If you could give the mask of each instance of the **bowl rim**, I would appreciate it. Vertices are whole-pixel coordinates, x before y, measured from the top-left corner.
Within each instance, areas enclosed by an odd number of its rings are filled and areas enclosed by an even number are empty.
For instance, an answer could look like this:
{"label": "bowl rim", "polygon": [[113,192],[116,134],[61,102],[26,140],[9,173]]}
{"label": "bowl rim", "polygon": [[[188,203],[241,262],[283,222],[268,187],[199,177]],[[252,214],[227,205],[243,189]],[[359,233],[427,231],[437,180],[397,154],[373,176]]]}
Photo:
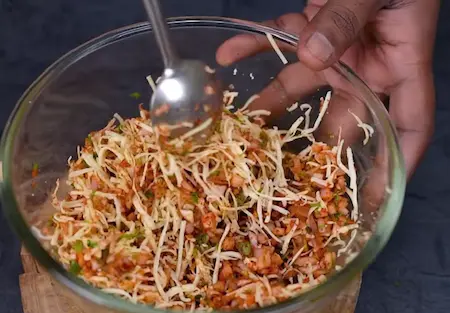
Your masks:
{"label": "bowl rim", "polygon": [[[67,287],[83,298],[87,299],[98,305],[114,310],[137,313],[160,312],[166,311],[152,306],[133,303],[105,293],[65,270],[62,266],[50,256],[33,235],[31,230],[19,210],[11,183],[14,145],[24,116],[32,105],[32,101],[55,75],[63,72],[68,67],[82,58],[99,49],[128,37],[151,31],[151,27],[148,22],[141,22],[107,32],[81,45],[62,56],[45,70],[30,86],[18,101],[7,122],[3,133],[0,145],[0,159],[2,170],[0,189],[4,213],[8,221],[27,249],[40,264],[55,278],[63,285]],[[370,108],[375,114],[381,124],[386,137],[386,144],[388,151],[388,186],[392,187],[389,195],[381,206],[382,214],[373,235],[355,258],[345,267],[333,275],[324,283],[295,297],[282,302],[261,308],[250,309],[245,311],[262,313],[294,306],[303,302],[314,302],[348,282],[356,276],[372,262],[387,243],[394,229],[400,215],[403,203],[406,184],[406,177],[404,164],[397,137],[396,132],[382,103],[363,81],[345,64],[339,62],[331,66],[370,98]],[[260,34],[269,33],[275,38],[294,46],[298,43],[298,37],[289,33],[253,22],[231,18],[207,16],[183,16],[168,19],[170,28],[197,27],[206,28],[210,27],[251,32]]]}

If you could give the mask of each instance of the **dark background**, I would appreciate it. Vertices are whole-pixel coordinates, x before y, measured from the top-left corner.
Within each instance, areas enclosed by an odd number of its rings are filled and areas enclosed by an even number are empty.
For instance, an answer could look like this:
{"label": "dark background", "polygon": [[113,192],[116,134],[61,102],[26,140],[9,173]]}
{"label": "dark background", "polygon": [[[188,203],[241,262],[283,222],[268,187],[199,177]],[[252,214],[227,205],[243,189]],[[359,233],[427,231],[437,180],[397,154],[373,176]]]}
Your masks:
{"label": "dark background", "polygon": [[[365,273],[356,313],[400,312],[405,313],[438,313],[450,312],[450,181],[450,107],[449,102],[450,88],[450,1],[442,1],[434,62],[437,96],[436,133],[424,160],[408,187],[404,208],[400,221],[388,245],[375,262]],[[145,20],[140,0],[0,0],[0,129],[2,129],[15,103],[31,82],[49,65],[66,52],[84,42],[111,29]],[[305,1],[293,0],[162,0],[167,16],[196,15],[230,16],[258,21],[273,18],[287,12],[301,11]],[[22,271],[19,253],[20,244],[7,225],[4,217],[0,213],[0,313],[22,313],[18,276]]]}

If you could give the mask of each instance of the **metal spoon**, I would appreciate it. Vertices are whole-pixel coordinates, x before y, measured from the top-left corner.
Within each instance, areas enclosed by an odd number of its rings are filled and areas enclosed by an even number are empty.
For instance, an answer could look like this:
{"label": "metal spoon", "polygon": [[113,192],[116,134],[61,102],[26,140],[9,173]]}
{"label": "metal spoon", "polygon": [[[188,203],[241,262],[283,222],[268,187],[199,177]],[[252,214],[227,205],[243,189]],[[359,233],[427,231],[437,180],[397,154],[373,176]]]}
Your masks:
{"label": "metal spoon", "polygon": [[[153,28],[157,43],[163,58],[165,69],[158,83],[154,92],[150,103],[151,117],[153,125],[180,125],[184,122],[190,123],[195,126],[201,125],[203,123],[213,125],[209,118],[213,121],[220,117],[223,107],[223,93],[213,71],[203,62],[196,60],[183,60],[179,58],[171,42],[167,25],[165,20],[162,14],[160,5],[158,0],[143,0],[144,5]],[[187,127],[183,127],[170,134],[173,136],[179,136],[193,128]],[[210,128],[208,125],[202,133],[204,138]]]}

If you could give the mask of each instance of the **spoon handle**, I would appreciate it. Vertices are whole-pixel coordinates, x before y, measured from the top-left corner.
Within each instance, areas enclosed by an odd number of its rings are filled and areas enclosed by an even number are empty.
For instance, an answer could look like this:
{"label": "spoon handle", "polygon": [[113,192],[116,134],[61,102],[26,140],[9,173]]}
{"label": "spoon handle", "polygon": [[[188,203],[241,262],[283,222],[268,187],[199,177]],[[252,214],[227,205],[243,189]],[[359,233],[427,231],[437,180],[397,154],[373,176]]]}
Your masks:
{"label": "spoon handle", "polygon": [[170,39],[168,27],[165,19],[162,12],[159,0],[143,0],[144,5],[148,16],[150,20],[156,39],[158,45],[163,58],[165,68],[170,68],[178,61],[178,57],[176,52]]}

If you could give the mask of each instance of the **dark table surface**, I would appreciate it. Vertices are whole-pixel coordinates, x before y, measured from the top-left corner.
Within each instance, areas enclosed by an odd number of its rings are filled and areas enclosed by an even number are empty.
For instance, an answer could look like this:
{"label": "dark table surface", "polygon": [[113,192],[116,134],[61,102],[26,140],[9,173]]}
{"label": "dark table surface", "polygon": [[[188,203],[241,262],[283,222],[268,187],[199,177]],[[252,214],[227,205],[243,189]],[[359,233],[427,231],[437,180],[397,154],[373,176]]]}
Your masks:
{"label": "dark table surface", "polygon": [[[437,93],[436,133],[424,160],[408,187],[402,215],[398,225],[387,247],[365,273],[356,313],[400,312],[405,313],[450,313],[450,183],[447,178],[450,174],[450,90],[450,1],[442,1],[434,63]],[[47,0],[0,0],[0,129],[4,125],[16,101],[28,86],[43,70],[60,56],[80,44],[106,31],[145,19],[139,0],[87,0],[69,1]],[[287,12],[300,11],[303,7],[302,0],[163,0],[165,9],[168,16],[197,15],[229,16],[259,21],[275,17]],[[4,217],[0,213],[0,313],[22,313],[18,276],[22,271],[19,253],[20,243],[7,225]]]}

